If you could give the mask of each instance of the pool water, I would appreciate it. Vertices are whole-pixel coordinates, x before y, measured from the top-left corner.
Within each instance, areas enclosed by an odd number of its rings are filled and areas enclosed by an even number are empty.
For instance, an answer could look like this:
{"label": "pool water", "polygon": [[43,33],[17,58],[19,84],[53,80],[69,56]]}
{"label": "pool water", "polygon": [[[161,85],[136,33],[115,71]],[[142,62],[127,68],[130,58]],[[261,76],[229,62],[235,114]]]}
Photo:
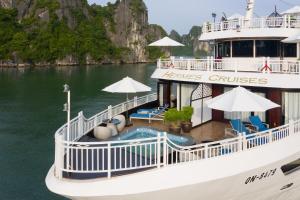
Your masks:
{"label": "pool water", "polygon": [[[130,130],[126,133],[122,134],[121,135],[114,138],[111,140],[115,141],[132,140],[149,138],[153,138],[157,137],[160,133],[160,136],[163,136],[164,134],[165,133],[151,128],[145,127],[139,127]],[[180,136],[168,133],[167,132],[167,137],[174,143],[180,146],[191,146],[195,144],[195,140],[191,137],[185,136]]]}

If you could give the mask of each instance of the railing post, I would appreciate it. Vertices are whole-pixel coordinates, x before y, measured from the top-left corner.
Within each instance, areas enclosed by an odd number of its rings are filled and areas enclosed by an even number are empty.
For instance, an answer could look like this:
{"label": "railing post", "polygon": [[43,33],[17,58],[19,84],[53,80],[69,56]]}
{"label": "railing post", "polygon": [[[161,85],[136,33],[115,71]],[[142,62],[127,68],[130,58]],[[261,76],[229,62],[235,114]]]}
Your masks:
{"label": "railing post", "polygon": [[208,157],[208,144],[205,144],[204,149],[204,156],[206,160]]}
{"label": "railing post", "polygon": [[238,151],[243,151],[243,139],[242,135],[239,135],[238,138],[238,142],[239,140],[238,145]]}
{"label": "railing post", "polygon": [[215,62],[214,61],[214,57],[212,56],[210,57],[211,71],[214,71],[214,66]]}
{"label": "railing post", "polygon": [[78,113],[78,135],[81,136],[84,134],[84,122],[83,111],[82,111]]}
{"label": "railing post", "polygon": [[107,177],[110,178],[111,178],[111,143],[108,143],[107,148],[108,148],[107,151],[108,152],[107,155]]}
{"label": "railing post", "polygon": [[107,107],[109,108],[107,109],[108,113],[108,119],[111,120],[112,118],[112,106],[111,105]]}
{"label": "railing post", "polygon": [[242,132],[243,141],[242,139],[243,143],[243,150],[247,150],[248,148],[248,144],[247,139],[244,132],[243,134]]}
{"label": "railing post", "polygon": [[273,132],[271,130],[268,132],[269,138],[269,143],[272,143],[273,141]]}
{"label": "railing post", "polygon": [[191,68],[191,60],[189,58],[187,61],[187,70],[189,70],[190,72]]}
{"label": "railing post", "polygon": [[159,58],[157,62],[157,66],[160,70],[161,66],[161,58]]}
{"label": "railing post", "polygon": [[206,61],[207,63],[207,67],[208,71],[212,71],[212,69],[210,65],[210,57],[208,56]]}
{"label": "railing post", "polygon": [[294,134],[295,130],[294,125],[294,121],[292,118],[289,122],[289,135],[290,135]]}
{"label": "railing post", "polygon": [[160,168],[161,156],[161,139],[160,134],[158,134],[157,139],[157,168]]}
{"label": "railing post", "polygon": [[168,162],[167,157],[167,134],[168,133],[164,132],[163,145],[163,166],[167,166]]}
{"label": "railing post", "polygon": [[136,95],[134,98],[134,107],[137,107],[138,105],[138,101],[137,103],[138,97]]}
{"label": "railing post", "polygon": [[62,179],[63,175],[62,176],[63,172],[62,170],[64,165],[64,146],[62,142],[63,140],[63,135],[59,135],[55,137],[55,166],[54,171],[55,175],[58,179]]}

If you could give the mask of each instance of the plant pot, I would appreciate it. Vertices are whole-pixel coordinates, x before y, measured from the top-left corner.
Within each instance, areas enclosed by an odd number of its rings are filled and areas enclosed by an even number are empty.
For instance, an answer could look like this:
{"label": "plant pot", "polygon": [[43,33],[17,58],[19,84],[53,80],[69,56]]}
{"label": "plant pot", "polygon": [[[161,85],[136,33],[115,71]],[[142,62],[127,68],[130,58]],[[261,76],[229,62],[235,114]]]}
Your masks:
{"label": "plant pot", "polygon": [[169,127],[169,131],[170,133],[179,134],[181,133],[181,126],[177,126],[171,125]]}
{"label": "plant pot", "polygon": [[184,133],[190,133],[190,132],[192,129],[192,122],[182,122],[181,125],[181,127]]}

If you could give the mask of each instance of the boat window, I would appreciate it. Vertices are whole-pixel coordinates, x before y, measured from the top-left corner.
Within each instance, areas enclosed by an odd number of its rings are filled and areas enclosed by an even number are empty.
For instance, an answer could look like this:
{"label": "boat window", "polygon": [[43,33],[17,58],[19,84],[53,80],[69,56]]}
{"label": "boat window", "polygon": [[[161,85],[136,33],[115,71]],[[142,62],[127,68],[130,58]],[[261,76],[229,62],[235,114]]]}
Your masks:
{"label": "boat window", "polygon": [[280,41],[274,40],[256,40],[256,57],[280,57]]}
{"label": "boat window", "polygon": [[282,172],[286,175],[290,174],[300,169],[300,159],[296,160],[281,167]]}
{"label": "boat window", "polygon": [[284,53],[284,57],[297,57],[297,45],[295,44],[284,44],[283,47]]}
{"label": "boat window", "polygon": [[221,57],[228,57],[232,56],[230,54],[230,42],[225,42],[221,43],[218,43],[218,56]]}
{"label": "boat window", "polygon": [[251,40],[247,40],[243,41],[233,41],[232,46],[233,49],[232,50],[233,57],[253,57],[253,46],[254,42]]}

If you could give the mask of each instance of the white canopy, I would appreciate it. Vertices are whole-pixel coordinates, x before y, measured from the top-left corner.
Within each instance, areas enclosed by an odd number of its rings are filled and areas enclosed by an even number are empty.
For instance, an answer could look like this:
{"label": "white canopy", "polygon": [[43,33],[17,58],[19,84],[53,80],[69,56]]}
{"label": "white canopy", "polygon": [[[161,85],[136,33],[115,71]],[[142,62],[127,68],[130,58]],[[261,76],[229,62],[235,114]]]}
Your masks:
{"label": "white canopy", "polygon": [[184,45],[168,37],[165,37],[157,41],[150,44],[149,46],[153,46],[166,47],[170,47],[174,46],[172,47],[179,46],[184,46]]}
{"label": "white canopy", "polygon": [[269,100],[251,92],[242,87],[238,87],[234,89],[221,95],[214,98],[207,102],[208,107],[213,109],[218,110],[229,112],[265,112],[265,111],[273,108],[280,107],[279,105]]}
{"label": "white canopy", "polygon": [[226,19],[228,20],[233,20],[243,18],[244,16],[238,13],[236,13],[231,16]]}
{"label": "white canopy", "polygon": [[285,39],[281,41],[284,43],[296,43],[300,42],[300,34],[293,36]]}
{"label": "white canopy", "polygon": [[296,6],[283,12],[281,14],[285,15],[286,14],[300,14],[300,6]]}
{"label": "white canopy", "polygon": [[103,89],[103,91],[109,92],[112,93],[131,93],[146,92],[151,91],[151,88],[141,83],[136,81],[129,77],[125,77],[127,78],[124,78],[120,81],[113,84]]}

